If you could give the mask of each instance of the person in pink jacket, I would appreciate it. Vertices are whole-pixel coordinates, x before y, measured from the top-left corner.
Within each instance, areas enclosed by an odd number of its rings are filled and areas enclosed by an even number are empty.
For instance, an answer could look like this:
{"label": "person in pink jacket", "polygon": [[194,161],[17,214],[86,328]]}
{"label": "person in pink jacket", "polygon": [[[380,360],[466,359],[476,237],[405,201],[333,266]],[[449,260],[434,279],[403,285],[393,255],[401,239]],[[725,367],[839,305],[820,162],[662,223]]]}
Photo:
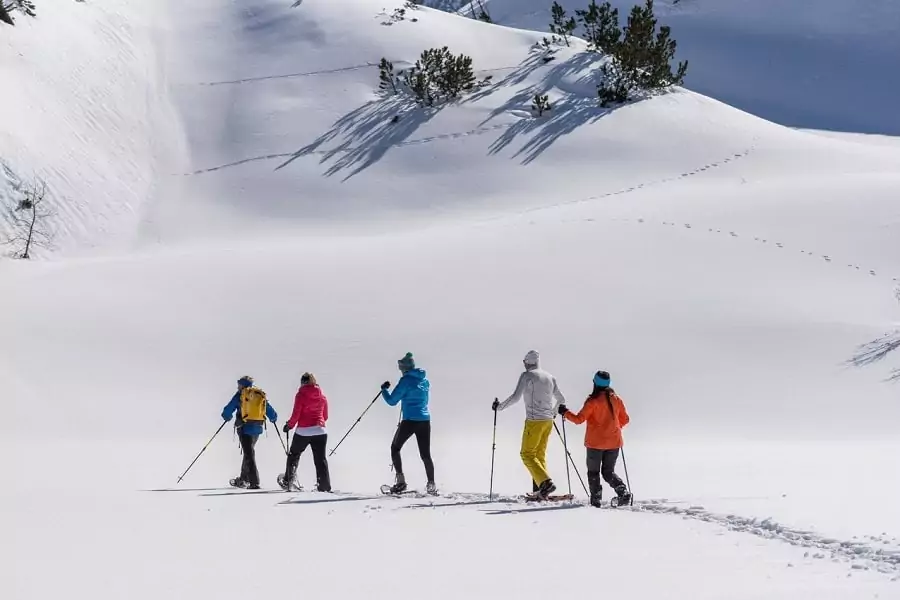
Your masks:
{"label": "person in pink jacket", "polygon": [[325,425],[328,418],[328,400],[319,387],[313,374],[307,372],[302,375],[300,387],[297,392],[292,414],[282,430],[287,433],[296,427],[288,455],[284,475],[279,476],[278,484],[285,490],[302,489],[295,481],[297,467],[302,454],[309,445],[312,449],[317,481],[317,490],[321,492],[331,492],[330,477],[326,455],[327,432]]}

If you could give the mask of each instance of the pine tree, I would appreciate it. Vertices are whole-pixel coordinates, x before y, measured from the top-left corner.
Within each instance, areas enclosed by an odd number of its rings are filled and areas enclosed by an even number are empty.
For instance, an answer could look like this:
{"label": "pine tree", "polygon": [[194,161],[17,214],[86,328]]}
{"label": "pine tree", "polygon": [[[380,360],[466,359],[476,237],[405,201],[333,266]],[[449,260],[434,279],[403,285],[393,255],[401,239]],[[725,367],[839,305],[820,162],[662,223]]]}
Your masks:
{"label": "pine tree", "polygon": [[397,94],[397,78],[395,74],[393,64],[385,58],[382,58],[379,64],[379,88],[383,91],[393,94]]}
{"label": "pine tree", "polygon": [[549,101],[548,95],[544,94],[536,94],[533,99],[532,104],[532,110],[536,112],[538,117],[542,116],[544,112],[551,110],[551,105]]}
{"label": "pine tree", "polygon": [[646,0],[645,5],[633,7],[623,34],[621,42],[616,43],[612,59],[603,68],[604,80],[597,88],[603,107],[613,102],[626,102],[632,91],[655,91],[674,85],[682,85],[688,66],[687,60],[680,63],[674,73],[671,64],[676,51],[676,42],[671,37],[671,28],[663,25],[657,32],[657,21],[653,12],[653,0]]}
{"label": "pine tree", "polygon": [[687,61],[680,62],[676,73],[672,72],[671,63],[676,51],[676,41],[671,38],[671,28],[663,25],[656,32],[657,22],[653,10],[653,0],[646,0],[646,5],[633,8],[623,32],[623,39],[616,53],[625,72],[629,74],[641,89],[652,90],[674,85],[681,85],[687,70]]}
{"label": "pine tree", "polygon": [[551,13],[553,21],[550,25],[550,32],[561,37],[569,47],[569,36],[573,34],[576,28],[576,21],[574,17],[567,17],[565,10],[558,2],[554,1],[551,9]]}
{"label": "pine tree", "polygon": [[7,5],[7,8],[11,11],[17,10],[29,16],[34,17],[36,16],[36,8],[33,0],[10,0]]}
{"label": "pine tree", "polygon": [[608,1],[598,6],[596,0],[592,0],[587,10],[575,10],[576,14],[579,20],[585,28],[587,39],[592,49],[601,51],[610,54],[614,52],[622,34],[619,24],[619,16],[618,9],[612,7]]}
{"label": "pine tree", "polygon": [[0,0],[0,21],[4,22],[10,25],[15,25],[15,23],[8,11],[2,0]]}

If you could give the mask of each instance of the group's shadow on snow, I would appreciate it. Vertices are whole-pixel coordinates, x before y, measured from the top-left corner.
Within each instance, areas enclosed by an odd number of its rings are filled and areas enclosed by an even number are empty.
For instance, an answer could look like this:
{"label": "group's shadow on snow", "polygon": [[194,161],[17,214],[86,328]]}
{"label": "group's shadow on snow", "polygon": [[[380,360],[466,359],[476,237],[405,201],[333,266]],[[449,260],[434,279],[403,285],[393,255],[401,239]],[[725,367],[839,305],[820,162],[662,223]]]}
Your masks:
{"label": "group's shadow on snow", "polygon": [[336,497],[319,498],[298,500],[286,500],[278,503],[279,506],[285,506],[308,505],[330,503],[359,501],[374,500],[375,498],[368,496],[340,496]]}
{"label": "group's shadow on snow", "polygon": [[209,488],[161,488],[157,489],[141,490],[147,492],[223,492],[234,488],[214,487]]}
{"label": "group's shadow on snow", "polygon": [[502,515],[507,515],[522,514],[570,509],[581,508],[585,505],[582,504],[567,504],[561,505],[541,506],[533,508],[514,508],[489,511],[491,510],[483,510],[484,514],[493,516]]}
{"label": "group's shadow on snow", "polygon": [[480,500],[474,500],[472,501],[464,501],[441,503],[420,503],[403,506],[402,508],[410,509],[419,508],[438,508],[464,506],[471,506],[493,504],[498,504],[500,501]]}
{"label": "group's shadow on snow", "polygon": [[199,494],[199,496],[206,497],[242,496],[253,495],[280,494],[286,493],[285,490],[279,489],[266,489],[254,490],[244,489],[242,490],[238,490],[214,493],[205,493]]}
{"label": "group's shadow on snow", "polygon": [[[562,137],[571,133],[583,125],[593,123],[610,113],[612,109],[600,108],[596,88],[597,77],[594,73],[601,58],[595,53],[582,52],[549,68],[543,78],[536,84],[521,89],[502,105],[498,107],[482,122],[482,126],[503,115],[531,112],[532,102],[536,95],[549,94],[552,108],[541,116],[525,116],[505,129],[498,139],[491,144],[489,154],[494,155],[500,153],[515,142],[521,135],[525,141],[512,158],[522,158],[522,164],[529,164]],[[471,101],[476,101],[503,88],[517,86],[523,83],[539,68],[547,64],[542,54],[534,51],[521,65],[506,77],[472,97]]]}
{"label": "group's shadow on snow", "polygon": [[[328,164],[325,174],[329,177],[346,171],[344,182],[376,163],[393,147],[401,145],[417,130],[435,116],[440,109],[419,107],[406,97],[399,95],[370,101],[338,119],[328,130],[311,143],[298,150],[275,169],[280,170],[299,158],[315,154],[321,155],[320,164]],[[338,142],[336,146],[327,149],[323,147],[333,142]]]}

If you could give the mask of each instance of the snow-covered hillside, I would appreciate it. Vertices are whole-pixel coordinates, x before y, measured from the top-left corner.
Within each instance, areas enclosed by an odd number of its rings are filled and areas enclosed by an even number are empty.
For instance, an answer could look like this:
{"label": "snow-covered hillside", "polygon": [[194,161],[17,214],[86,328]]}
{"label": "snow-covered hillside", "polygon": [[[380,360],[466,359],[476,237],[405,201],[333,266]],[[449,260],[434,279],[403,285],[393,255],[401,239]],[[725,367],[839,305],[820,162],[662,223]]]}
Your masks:
{"label": "snow-covered hillside", "polygon": [[[51,94],[3,99],[54,116],[11,126],[0,140],[0,157],[19,174],[43,168],[59,197],[76,192],[74,172],[103,168],[110,182],[92,181],[62,236],[76,250],[98,246],[95,256],[0,264],[0,375],[6,387],[0,450],[12,459],[0,507],[0,526],[12,535],[15,552],[0,568],[16,600],[75,594],[104,598],[223,597],[296,593],[395,598],[399,590],[439,598],[590,594],[604,573],[603,593],[648,598],[890,598],[900,582],[900,531],[896,389],[881,382],[891,365],[861,371],[844,366],[856,347],[895,325],[900,177],[896,140],[790,130],[685,89],[607,112],[597,107],[588,58],[573,48],[546,64],[529,49],[544,34],[492,26],[424,7],[405,20],[386,25],[399,2],[306,0],[295,7],[279,0],[199,0],[191,3],[76,5],[65,26],[51,11],[12,34],[11,48],[60,31],[57,50],[31,53],[33,63],[11,62],[12,77],[27,79],[29,64],[42,64]],[[388,450],[398,413],[378,401],[330,460],[336,495],[247,493],[218,489],[236,474],[240,454],[229,427],[216,438],[180,486],[173,482],[214,432],[238,375],[253,374],[284,419],[303,371],[314,371],[330,400],[329,447],[356,421],[406,351],[413,351],[431,380],[435,462],[443,499],[378,497],[378,485],[391,479]],[[530,484],[519,459],[521,408],[499,416],[493,502],[488,504],[493,399],[512,393],[525,351],[536,347],[574,408],[580,407],[595,370],[608,369],[633,418],[626,432],[628,469],[638,501],[620,512],[587,508],[576,473],[570,473],[577,503],[533,508],[512,498]],[[493,75],[493,84],[459,104],[428,112],[377,96],[379,59],[408,65],[426,48],[442,44],[472,55],[479,76]],[[108,48],[84,59],[131,75],[75,78],[57,54],[75,55],[103,22],[112,25]],[[270,427],[258,450],[265,492],[285,466],[277,429]],[[230,564],[248,542],[266,559],[265,575],[235,577]],[[556,484],[566,489],[563,446],[554,437],[548,459]],[[576,465],[584,476],[583,429],[565,428]],[[547,92],[555,108],[541,120],[529,115],[530,97]],[[411,484],[425,483],[412,443],[403,451]],[[55,133],[68,149],[59,157],[51,145],[25,143]],[[539,549],[545,578],[522,552],[529,544]],[[147,183],[133,196],[110,200],[136,180]],[[99,123],[95,139],[77,129],[83,121]],[[305,455],[299,473],[308,486],[313,472]],[[107,111],[86,89],[109,94]],[[128,94],[133,84],[146,92],[145,103]],[[98,587],[96,565],[108,565]]]}
{"label": "snow-covered hillside", "polygon": [[[900,120],[895,107],[900,88],[896,65],[900,51],[900,4],[892,0],[868,0],[860,3],[837,0],[656,0],[656,11],[663,24],[671,25],[679,50],[679,57],[691,61],[686,87],[768,119],[790,126],[872,133],[900,134]],[[552,0],[483,0],[482,4],[496,23],[548,32]],[[467,1],[425,0],[425,4],[470,15],[473,7]],[[636,0],[612,0],[611,4],[619,8],[623,21]],[[559,0],[569,12],[587,7],[588,0]]]}

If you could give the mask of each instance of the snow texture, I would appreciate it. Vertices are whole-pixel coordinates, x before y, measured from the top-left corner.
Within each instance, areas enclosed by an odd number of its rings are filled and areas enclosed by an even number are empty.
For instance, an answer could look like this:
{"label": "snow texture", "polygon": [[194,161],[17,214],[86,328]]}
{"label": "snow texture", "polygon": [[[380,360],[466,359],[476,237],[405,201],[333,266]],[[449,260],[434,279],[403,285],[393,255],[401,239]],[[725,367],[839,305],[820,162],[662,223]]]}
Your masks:
{"label": "snow texture", "polygon": [[[579,41],[547,63],[533,47],[544,33],[493,26],[428,8],[392,21],[398,1],[273,0],[79,3],[60,0],[2,33],[2,109],[0,197],[7,211],[13,182],[41,176],[53,192],[58,249],[31,262],[0,260],[0,378],[5,384],[0,450],[8,458],[0,525],[12,548],[0,571],[12,598],[239,598],[294,593],[342,598],[396,598],[398,588],[436,598],[583,597],[599,589],[613,597],[765,600],[890,598],[898,595],[900,537],[897,388],[884,383],[897,362],[855,368],[846,363],[861,345],[897,328],[899,139],[787,128],[683,88],[609,111],[598,108],[592,70],[602,58],[582,53]],[[389,449],[398,414],[378,400],[329,460],[336,494],[288,493],[274,487],[286,459],[272,424],[257,446],[263,491],[223,487],[239,468],[239,447],[229,426],[210,442],[239,376],[252,374],[284,420],[303,372],[312,371],[330,400],[329,449],[354,424],[409,350],[432,382],[433,452],[441,496],[383,497],[378,486],[392,481]],[[517,500],[531,485],[519,458],[523,413],[506,410],[498,420],[491,499],[492,400],[512,392],[529,349],[537,349],[574,409],[581,407],[596,369],[608,370],[633,419],[624,436],[635,507],[599,510],[585,505],[583,428],[563,427],[577,472],[568,472],[561,440],[553,433],[547,461],[555,483],[575,501],[542,505]],[[493,76],[490,85],[455,104],[428,111],[379,94],[377,64],[382,57],[408,67],[426,47],[443,45],[472,56],[478,77]],[[407,481],[420,491],[425,473],[411,441],[403,453]],[[236,559],[249,544],[266,566],[260,576],[237,574]],[[534,93],[547,93],[554,109],[538,119],[529,112]],[[306,454],[298,476],[308,490],[315,472]],[[547,571],[543,577],[522,556],[526,547]],[[205,451],[181,483],[174,482],[208,441]]]}

